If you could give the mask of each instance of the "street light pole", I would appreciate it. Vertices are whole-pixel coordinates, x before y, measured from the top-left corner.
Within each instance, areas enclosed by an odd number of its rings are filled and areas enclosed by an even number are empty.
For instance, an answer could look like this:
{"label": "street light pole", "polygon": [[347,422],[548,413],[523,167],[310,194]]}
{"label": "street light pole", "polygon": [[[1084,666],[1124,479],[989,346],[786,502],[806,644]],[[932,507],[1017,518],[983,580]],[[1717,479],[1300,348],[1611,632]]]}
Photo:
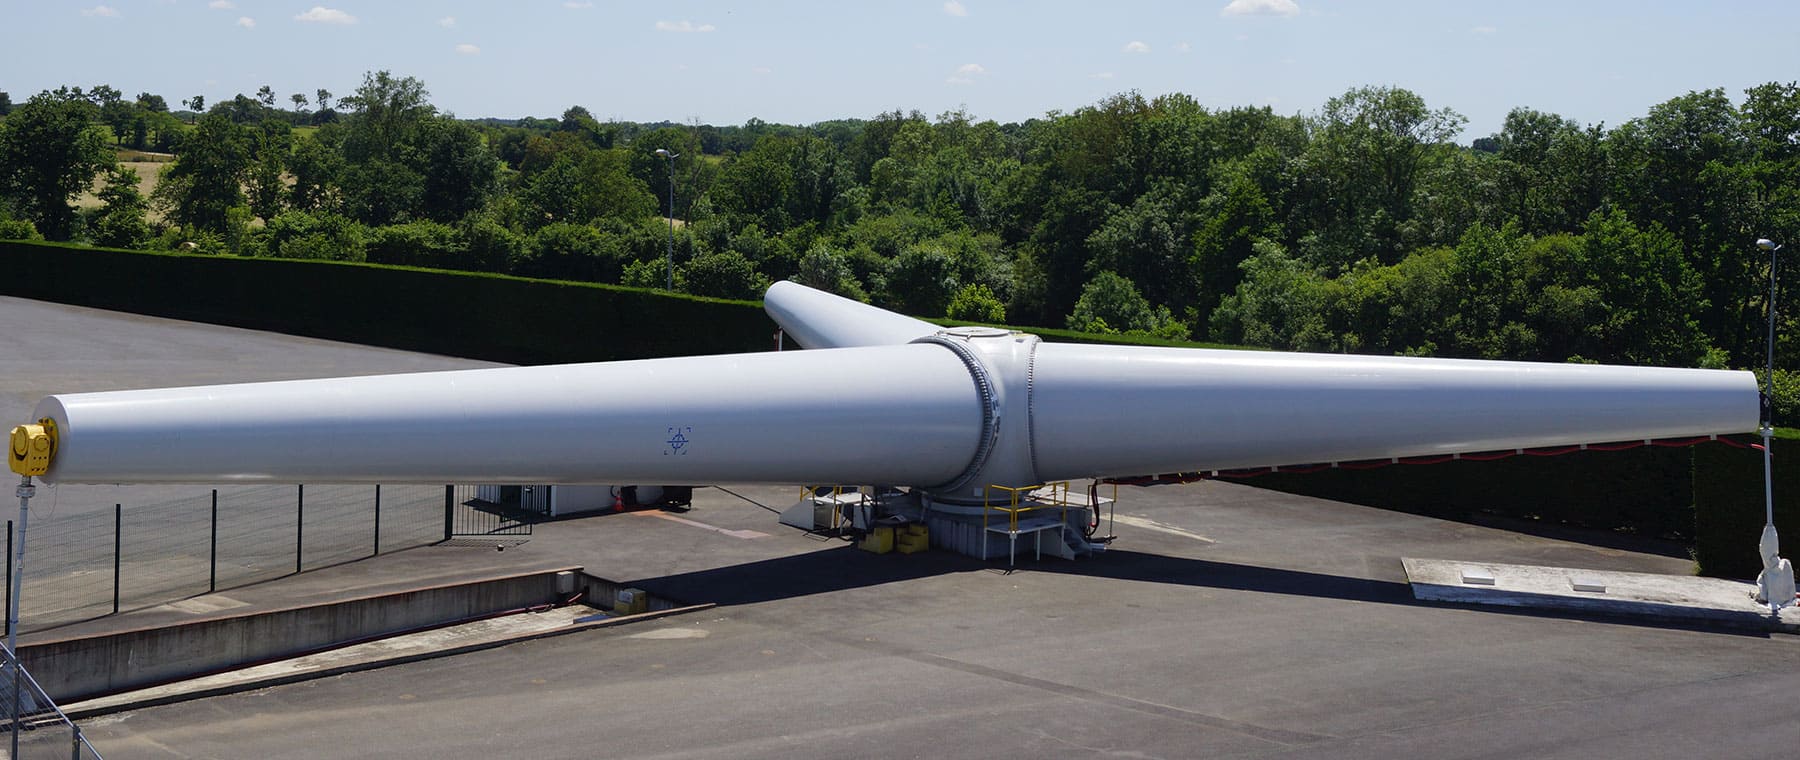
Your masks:
{"label": "street light pole", "polygon": [[674,166],[673,161],[680,155],[659,147],[653,153],[668,160],[668,194],[669,238],[667,252],[667,270],[666,289],[673,291],[673,254],[674,232]]}
{"label": "street light pole", "polygon": [[1768,604],[1773,613],[1795,602],[1796,596],[1794,575],[1789,561],[1779,556],[1779,537],[1773,521],[1772,472],[1772,456],[1773,354],[1775,346],[1775,308],[1777,289],[1776,269],[1779,251],[1785,246],[1766,239],[1758,239],[1757,247],[1771,253],[1769,278],[1770,288],[1766,306],[1767,318],[1766,370],[1763,392],[1765,403],[1770,405],[1770,413],[1765,415],[1761,425],[1765,478],[1765,525],[1758,545],[1764,567],[1758,579],[1757,601]]}

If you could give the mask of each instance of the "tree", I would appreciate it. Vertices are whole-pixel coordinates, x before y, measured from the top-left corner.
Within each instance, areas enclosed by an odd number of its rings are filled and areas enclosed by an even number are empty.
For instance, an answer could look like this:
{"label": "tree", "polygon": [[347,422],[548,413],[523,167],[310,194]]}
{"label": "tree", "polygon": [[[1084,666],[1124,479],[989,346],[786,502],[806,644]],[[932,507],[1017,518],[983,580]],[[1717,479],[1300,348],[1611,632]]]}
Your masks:
{"label": "tree", "polygon": [[550,222],[590,223],[605,218],[633,220],[655,214],[656,200],[646,188],[627,173],[628,162],[620,150],[566,152],[531,179],[523,194],[528,204],[538,212],[539,223]]}
{"label": "tree", "polygon": [[769,285],[768,279],[760,273],[752,262],[736,251],[706,253],[695,257],[681,266],[682,291],[697,295],[748,300],[758,298]]}
{"label": "tree", "polygon": [[135,104],[144,110],[154,112],[165,113],[169,110],[166,102],[163,96],[154,94],[147,92],[142,92],[137,95],[135,99]]}
{"label": "tree", "polygon": [[230,210],[246,205],[242,188],[245,177],[254,157],[250,130],[218,112],[200,118],[191,136],[183,142],[177,161],[164,170],[153,197],[168,219],[183,226],[222,235],[229,233]]}
{"label": "tree", "polygon": [[1113,272],[1103,271],[1098,274],[1084,287],[1073,311],[1066,320],[1069,329],[1087,332],[1107,333],[1151,330],[1156,324],[1156,316],[1149,303],[1129,280]]}
{"label": "tree", "polygon": [[0,90],[0,116],[4,116],[10,113],[13,109],[13,105],[9,93]]}
{"label": "tree", "polygon": [[455,221],[481,206],[495,186],[499,164],[478,131],[469,124],[438,116],[424,121],[413,135],[413,153],[423,181],[420,216],[443,222]]}
{"label": "tree", "polygon": [[310,123],[314,125],[322,125],[336,122],[339,113],[332,108],[332,93],[328,90],[322,88],[315,91],[314,103],[316,110],[311,114]]}
{"label": "tree", "polygon": [[427,101],[428,93],[422,81],[412,77],[395,78],[386,70],[365,74],[364,81],[355,94],[342,100],[354,111],[355,119],[345,145],[346,157],[353,162],[366,158],[387,158],[400,149],[406,132],[426,118],[435,115],[436,111]]}
{"label": "tree", "polygon": [[951,299],[946,310],[946,316],[953,320],[978,322],[994,324],[1004,323],[1006,317],[1004,305],[985,284],[972,284],[963,286]]}
{"label": "tree", "polygon": [[294,106],[294,111],[296,115],[304,114],[308,103],[307,97],[301,93],[294,93],[289,96],[290,101]]}
{"label": "tree", "polygon": [[287,206],[296,210],[305,211],[337,210],[342,197],[338,190],[339,178],[344,170],[343,160],[338,148],[343,133],[336,124],[323,127],[309,139],[300,139],[287,160],[288,170],[293,180],[288,190]]}
{"label": "tree", "polygon": [[844,253],[821,242],[815,244],[800,259],[797,273],[793,279],[798,283],[859,301],[868,301],[868,296],[849,263],[848,258]]}
{"label": "tree", "polygon": [[69,201],[88,188],[96,172],[114,164],[114,158],[103,134],[88,128],[97,108],[75,91],[64,88],[35,95],[0,122],[0,199],[52,240],[68,239],[76,216]]}
{"label": "tree", "polygon": [[205,98],[201,95],[195,95],[183,101],[184,106],[196,114],[202,114],[205,110]]}
{"label": "tree", "polygon": [[276,101],[276,96],[272,89],[269,85],[263,85],[258,90],[256,94],[256,100],[265,108],[273,108]]}
{"label": "tree", "polygon": [[104,185],[98,194],[104,205],[90,224],[91,236],[95,244],[108,247],[133,249],[144,248],[151,236],[151,230],[146,220],[147,202],[137,187],[140,178],[135,170],[115,165],[108,170]]}
{"label": "tree", "polygon": [[1467,119],[1449,109],[1430,110],[1419,95],[1399,87],[1360,87],[1328,100],[1311,124],[1313,137],[1305,152],[1305,173],[1298,182],[1302,200],[1298,225],[1314,232],[1302,247],[1303,256],[1318,265],[1339,270],[1370,254],[1387,264],[1399,259],[1405,247],[1404,230],[1414,215],[1414,199],[1418,181],[1433,158],[1455,148],[1447,142],[1459,132]]}
{"label": "tree", "polygon": [[101,84],[94,87],[88,91],[87,98],[97,107],[104,108],[109,105],[122,102],[123,93],[109,85]]}

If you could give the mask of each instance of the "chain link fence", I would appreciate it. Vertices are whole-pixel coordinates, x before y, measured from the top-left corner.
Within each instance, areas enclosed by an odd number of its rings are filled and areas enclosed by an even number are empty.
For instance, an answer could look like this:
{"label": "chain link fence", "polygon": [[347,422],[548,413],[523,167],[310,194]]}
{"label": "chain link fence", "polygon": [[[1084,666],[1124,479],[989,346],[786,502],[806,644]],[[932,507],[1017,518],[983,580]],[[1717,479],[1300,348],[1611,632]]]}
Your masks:
{"label": "chain link fence", "polygon": [[[28,530],[20,618],[22,632],[41,630],[118,612],[185,600],[226,589],[403,549],[436,543],[451,537],[456,513],[484,507],[463,494],[471,487],[309,485],[224,487],[183,498],[148,504],[120,504],[110,511],[38,519],[35,511]],[[14,530],[7,520],[7,589],[10,594]]]}
{"label": "chain link fence", "polygon": [[87,740],[80,728],[63,713],[23,666],[15,661],[10,650],[0,644],[0,733],[6,734],[8,758],[64,758],[101,760],[101,756]]}

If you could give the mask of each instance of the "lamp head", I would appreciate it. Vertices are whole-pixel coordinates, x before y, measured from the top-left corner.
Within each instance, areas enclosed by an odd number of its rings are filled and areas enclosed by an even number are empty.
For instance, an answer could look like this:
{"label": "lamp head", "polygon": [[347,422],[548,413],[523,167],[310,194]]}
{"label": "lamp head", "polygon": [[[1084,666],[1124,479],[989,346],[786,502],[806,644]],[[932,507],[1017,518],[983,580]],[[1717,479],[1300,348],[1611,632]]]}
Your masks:
{"label": "lamp head", "polygon": [[[671,157],[671,152],[663,148],[659,148],[654,150],[654,155],[665,158]],[[1763,243],[1768,241],[1759,241],[1759,245]]]}
{"label": "lamp head", "polygon": [[1756,240],[1756,244],[1759,249],[1767,251],[1772,251],[1777,250],[1782,247],[1781,244],[1778,244],[1771,240],[1764,238]]}

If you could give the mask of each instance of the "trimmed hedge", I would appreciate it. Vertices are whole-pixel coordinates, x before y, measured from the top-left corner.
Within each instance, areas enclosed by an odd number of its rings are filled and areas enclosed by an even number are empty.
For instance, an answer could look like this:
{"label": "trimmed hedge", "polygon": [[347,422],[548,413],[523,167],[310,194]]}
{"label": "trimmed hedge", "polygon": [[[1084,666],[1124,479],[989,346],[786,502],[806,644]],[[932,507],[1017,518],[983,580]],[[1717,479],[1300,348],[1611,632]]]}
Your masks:
{"label": "trimmed hedge", "polygon": [[[1396,465],[1368,470],[1327,470],[1306,474],[1277,473],[1250,478],[1247,483],[1281,491],[1456,520],[1483,513],[1598,529],[1617,530],[1644,536],[1685,540],[1695,536],[1691,452],[1686,448],[1647,447],[1616,452],[1578,452],[1552,457],[1517,456],[1492,462],[1455,461],[1432,465]],[[1701,448],[1726,448],[1716,443]]]}
{"label": "trimmed hedge", "polygon": [[755,302],[700,298],[622,287],[366,264],[111,250],[42,242],[0,241],[0,294],[122,311],[517,364],[567,363],[754,351],[772,349],[775,326]]}
{"label": "trimmed hedge", "polygon": [[[1753,578],[1762,570],[1756,548],[1765,520],[1762,455],[1760,451],[1703,445],[1694,451],[1694,503],[1697,517],[1694,556],[1705,574],[1726,577]],[[1776,441],[1773,473],[1775,524],[1783,539],[1783,557],[1800,556],[1800,489],[1800,464],[1795,458],[1800,442]]]}
{"label": "trimmed hedge", "polygon": [[[1761,452],[1709,442],[1686,448],[1643,448],[1617,452],[1582,452],[1547,458],[1516,457],[1494,462],[1459,461],[1427,466],[1398,465],[1371,470],[1328,470],[1307,474],[1269,474],[1246,480],[1250,484],[1280,491],[1455,520],[1482,513],[1690,542],[1698,573],[1708,576],[1749,579],[1761,571],[1756,546],[1764,520]],[[1800,555],[1800,460],[1774,458],[1775,524],[1784,537],[1784,556]],[[1742,443],[1756,441],[1755,436],[1733,436]]]}

